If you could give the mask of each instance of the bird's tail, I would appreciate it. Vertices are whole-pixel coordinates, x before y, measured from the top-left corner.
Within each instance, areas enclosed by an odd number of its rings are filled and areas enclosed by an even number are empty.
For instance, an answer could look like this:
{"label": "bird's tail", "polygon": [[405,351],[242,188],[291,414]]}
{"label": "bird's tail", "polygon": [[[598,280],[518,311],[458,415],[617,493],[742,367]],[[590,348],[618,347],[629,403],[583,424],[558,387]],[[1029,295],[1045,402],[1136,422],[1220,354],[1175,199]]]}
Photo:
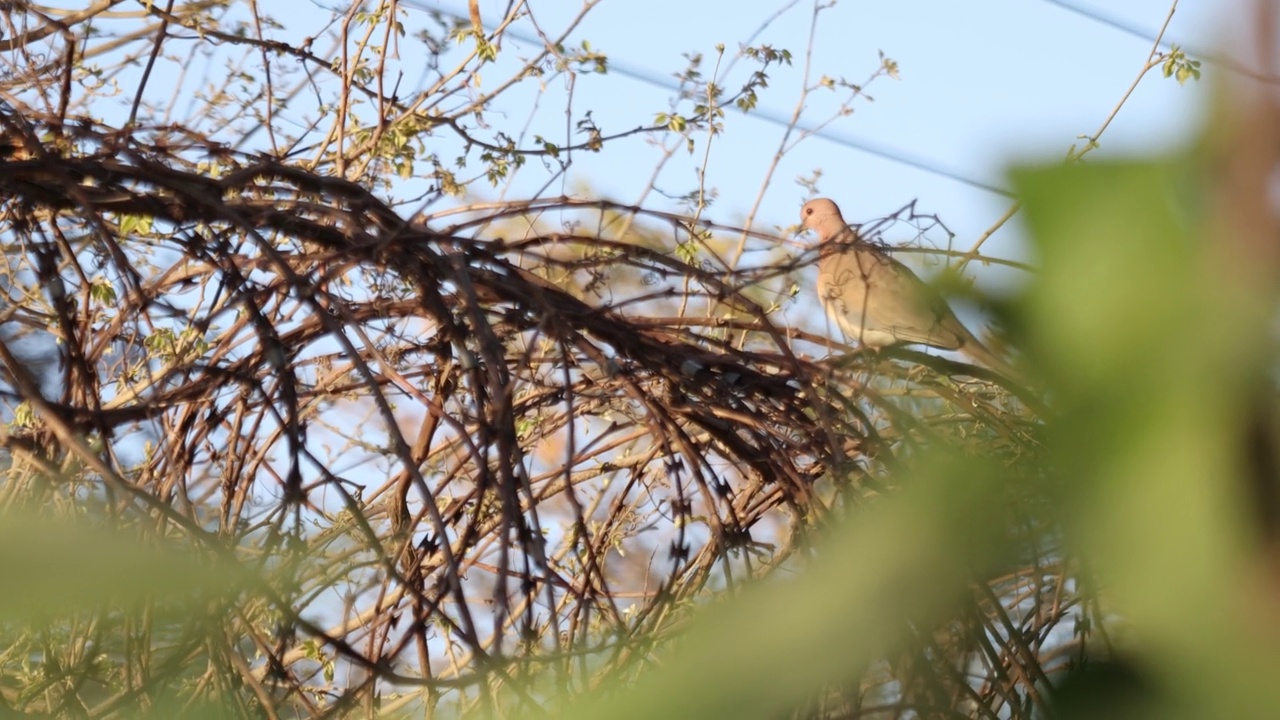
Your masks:
{"label": "bird's tail", "polygon": [[1004,358],[991,350],[966,329],[963,339],[963,343],[959,350],[975,362],[1015,382],[1021,382],[1021,373],[1010,363]]}

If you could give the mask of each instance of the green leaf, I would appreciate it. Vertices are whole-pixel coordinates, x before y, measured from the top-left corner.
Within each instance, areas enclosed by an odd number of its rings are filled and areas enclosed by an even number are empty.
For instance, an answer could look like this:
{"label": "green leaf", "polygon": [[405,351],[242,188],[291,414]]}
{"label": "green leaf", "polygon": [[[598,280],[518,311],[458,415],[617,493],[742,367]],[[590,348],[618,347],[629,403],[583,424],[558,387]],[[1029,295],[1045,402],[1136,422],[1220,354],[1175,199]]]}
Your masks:
{"label": "green leaf", "polygon": [[105,305],[111,305],[115,303],[117,296],[114,286],[110,282],[103,278],[95,278],[91,281],[90,288],[90,297],[96,301]]}
{"label": "green leaf", "polygon": [[1125,619],[1127,653],[1142,653],[1187,717],[1240,717],[1280,703],[1272,672],[1280,657],[1272,638],[1259,638],[1253,613],[1241,610],[1256,590],[1258,559],[1247,557],[1255,514],[1244,493],[1258,482],[1276,483],[1276,477],[1250,479],[1242,462],[1254,405],[1276,402],[1269,353],[1274,324],[1275,288],[1258,287],[1238,244],[1205,223],[1199,210],[1210,174],[1190,162],[1115,162],[1020,170],[1013,175],[1042,274],[1029,293],[1021,324],[1026,331],[1028,366],[1040,369],[1054,404],[1054,419],[1048,433],[1054,466],[1064,483],[1059,496],[1071,544],[1087,553],[1112,610]]}
{"label": "green leaf", "polygon": [[152,229],[152,218],[149,216],[125,215],[120,218],[119,224],[120,234],[124,237],[149,234]]}
{"label": "green leaf", "polygon": [[10,424],[11,427],[24,428],[31,428],[36,426],[36,420],[34,411],[29,402],[24,401],[18,404],[14,410],[14,416]]}
{"label": "green leaf", "polygon": [[217,595],[233,593],[243,577],[241,573],[200,555],[160,542],[145,540],[136,532],[95,527],[89,519],[74,522],[23,513],[7,513],[0,517],[0,579],[8,588],[21,588],[21,592],[0,592],[0,616],[6,623],[48,619],[58,615],[99,608],[104,602],[134,607],[148,600],[193,598],[198,593]]}
{"label": "green leaf", "polygon": [[967,588],[968,567],[1002,557],[1000,505],[989,500],[1003,478],[999,469],[941,454],[921,464],[903,494],[858,515],[858,522],[846,524],[816,550],[803,572],[782,582],[756,585],[732,600],[704,609],[678,647],[638,680],[570,708],[562,717],[648,720],[667,717],[760,718],[783,716],[824,684],[856,677],[905,637],[911,627],[930,627]]}

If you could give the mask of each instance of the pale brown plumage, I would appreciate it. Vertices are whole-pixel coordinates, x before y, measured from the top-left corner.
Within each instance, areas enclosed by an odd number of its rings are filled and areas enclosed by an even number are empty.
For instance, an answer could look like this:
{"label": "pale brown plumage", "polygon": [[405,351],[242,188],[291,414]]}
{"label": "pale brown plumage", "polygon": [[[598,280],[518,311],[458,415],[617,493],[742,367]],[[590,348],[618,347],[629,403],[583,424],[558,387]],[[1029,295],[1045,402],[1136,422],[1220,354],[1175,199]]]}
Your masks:
{"label": "pale brown plumage", "polygon": [[802,226],[816,232],[822,244],[818,267],[818,295],[827,313],[848,339],[876,349],[898,344],[921,344],[936,348],[962,352],[976,362],[1007,376],[1012,376],[1012,369],[1005,361],[985,347],[959,320],[943,298],[907,267],[876,247],[863,241],[845,222],[837,205],[829,199],[819,197],[805,204],[801,210]]}

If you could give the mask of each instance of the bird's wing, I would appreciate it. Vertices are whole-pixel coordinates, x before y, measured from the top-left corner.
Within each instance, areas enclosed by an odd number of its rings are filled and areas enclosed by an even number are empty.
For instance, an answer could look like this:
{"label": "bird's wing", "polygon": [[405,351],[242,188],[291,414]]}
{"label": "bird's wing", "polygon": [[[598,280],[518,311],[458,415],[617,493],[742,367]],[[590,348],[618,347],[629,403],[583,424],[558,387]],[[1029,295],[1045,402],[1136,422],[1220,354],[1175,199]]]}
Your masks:
{"label": "bird's wing", "polygon": [[954,351],[964,344],[964,331],[948,305],[933,287],[923,282],[909,267],[876,249],[861,244],[845,255],[847,272],[860,274],[865,280],[865,292],[857,289],[845,301],[864,303],[864,332],[883,332],[892,334],[899,342],[922,344]]}

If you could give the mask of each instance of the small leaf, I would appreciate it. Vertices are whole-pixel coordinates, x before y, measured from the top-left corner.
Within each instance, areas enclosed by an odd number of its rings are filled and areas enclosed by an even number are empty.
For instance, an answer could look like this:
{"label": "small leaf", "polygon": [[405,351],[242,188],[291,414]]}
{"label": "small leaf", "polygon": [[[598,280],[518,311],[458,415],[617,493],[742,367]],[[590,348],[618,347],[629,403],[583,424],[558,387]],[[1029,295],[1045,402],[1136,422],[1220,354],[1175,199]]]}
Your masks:
{"label": "small leaf", "polygon": [[89,289],[91,298],[106,305],[110,305],[115,302],[117,296],[114,288],[105,278],[95,278],[91,283]]}

